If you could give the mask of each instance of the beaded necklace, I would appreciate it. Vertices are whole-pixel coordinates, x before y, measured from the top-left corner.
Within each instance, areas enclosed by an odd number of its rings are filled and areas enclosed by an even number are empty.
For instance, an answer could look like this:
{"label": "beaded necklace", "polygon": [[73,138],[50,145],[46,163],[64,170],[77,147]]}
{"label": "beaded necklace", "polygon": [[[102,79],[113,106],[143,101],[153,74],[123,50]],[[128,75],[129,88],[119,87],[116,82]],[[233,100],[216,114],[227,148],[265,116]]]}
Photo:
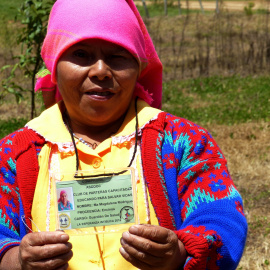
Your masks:
{"label": "beaded necklace", "polygon": [[[126,172],[126,170],[116,173],[111,173],[98,175],[92,176],[93,175],[85,176],[78,176],[79,164],[80,160],[79,159],[78,151],[75,142],[74,137],[74,132],[73,132],[69,123],[69,119],[67,114],[64,114],[64,121],[66,125],[71,136],[72,141],[74,146],[76,158],[76,171],[74,177],[75,178],[93,177],[102,176],[107,176],[118,175],[122,174]],[[131,159],[128,165],[128,167],[130,167],[135,157],[137,149],[138,139],[138,122],[137,103],[138,97],[136,97],[135,102],[135,113],[136,117],[135,134],[135,142],[134,151]],[[76,137],[79,139],[81,138]]]}
{"label": "beaded necklace", "polygon": [[73,135],[73,136],[84,144],[93,149],[94,151],[98,145],[96,144],[98,143],[91,143],[84,140],[76,135],[75,134],[74,132]]}

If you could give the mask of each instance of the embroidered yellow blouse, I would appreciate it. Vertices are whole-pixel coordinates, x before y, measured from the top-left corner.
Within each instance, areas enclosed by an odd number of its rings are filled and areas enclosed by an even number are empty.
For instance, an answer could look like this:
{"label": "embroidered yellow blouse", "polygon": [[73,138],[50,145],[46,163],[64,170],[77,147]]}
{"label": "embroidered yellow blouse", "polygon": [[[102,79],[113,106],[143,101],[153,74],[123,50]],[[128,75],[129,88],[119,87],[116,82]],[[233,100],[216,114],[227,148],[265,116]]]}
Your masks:
{"label": "embroidered yellow blouse", "polygon": [[[55,199],[52,195],[52,186],[50,173],[58,171],[63,171],[72,169],[76,167],[76,158],[70,135],[65,126],[62,120],[62,116],[58,104],[51,108],[43,112],[40,117],[33,120],[28,123],[29,128],[33,129],[45,138],[47,142],[42,149],[39,155],[39,163],[40,169],[33,202],[32,211],[33,220],[37,227],[42,231],[51,230],[55,230]],[[77,140],[76,143],[80,159],[80,170],[96,170],[106,168],[120,168],[128,166],[134,149],[135,135],[135,114],[134,103],[133,101],[121,127],[117,133],[104,141],[94,150]],[[119,253],[121,233],[110,233],[106,234],[70,236],[70,241],[73,246],[73,258],[70,260],[68,269],[86,269],[97,270],[104,269],[111,270],[124,269],[126,270],[137,269],[129,263],[125,261]],[[140,150],[138,146],[136,157],[132,165],[136,172],[138,210],[139,222],[159,225],[152,205],[149,198],[142,174]],[[149,106],[144,101],[138,100],[139,135],[145,124],[155,118],[160,111]]]}

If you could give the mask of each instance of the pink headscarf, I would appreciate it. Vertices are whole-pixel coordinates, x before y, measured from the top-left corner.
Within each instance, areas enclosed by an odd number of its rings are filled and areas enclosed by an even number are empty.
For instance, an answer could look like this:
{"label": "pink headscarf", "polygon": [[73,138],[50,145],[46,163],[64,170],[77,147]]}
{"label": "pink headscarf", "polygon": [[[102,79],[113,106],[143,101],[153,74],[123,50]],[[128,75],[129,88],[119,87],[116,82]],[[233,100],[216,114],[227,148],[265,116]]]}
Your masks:
{"label": "pink headscarf", "polygon": [[63,194],[67,194],[68,193],[64,190],[63,189],[60,193],[60,199],[59,197],[58,202],[61,202],[61,197]]}
{"label": "pink headscarf", "polygon": [[58,60],[65,51],[74,44],[86,39],[96,38],[108,41],[121,46],[128,50],[135,57],[139,63],[141,72],[135,88],[135,94],[146,101],[152,106],[157,108],[161,108],[162,88],[162,65],[157,55],[150,37],[143,21],[133,1],[131,0],[57,0],[51,11],[46,38],[45,38],[42,49],[41,54],[47,68],[51,72],[45,76],[39,76],[36,85],[36,90],[46,91],[56,87],[56,69]]}

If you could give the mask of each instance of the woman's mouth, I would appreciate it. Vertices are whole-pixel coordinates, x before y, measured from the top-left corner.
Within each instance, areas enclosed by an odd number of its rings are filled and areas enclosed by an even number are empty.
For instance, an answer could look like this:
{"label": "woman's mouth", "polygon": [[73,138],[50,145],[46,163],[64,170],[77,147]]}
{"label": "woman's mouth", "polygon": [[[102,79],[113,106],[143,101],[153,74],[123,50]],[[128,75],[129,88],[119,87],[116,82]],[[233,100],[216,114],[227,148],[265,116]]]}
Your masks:
{"label": "woman's mouth", "polygon": [[113,97],[115,94],[110,91],[92,91],[84,93],[89,96],[91,99],[103,101],[101,100],[107,100]]}

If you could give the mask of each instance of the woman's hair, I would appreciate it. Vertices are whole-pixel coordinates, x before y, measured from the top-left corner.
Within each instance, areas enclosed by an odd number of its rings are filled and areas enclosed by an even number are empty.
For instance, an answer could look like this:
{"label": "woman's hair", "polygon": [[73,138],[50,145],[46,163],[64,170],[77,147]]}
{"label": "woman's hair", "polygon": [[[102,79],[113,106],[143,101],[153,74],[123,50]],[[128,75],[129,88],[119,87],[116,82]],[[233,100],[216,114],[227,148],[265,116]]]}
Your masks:
{"label": "woman's hair", "polygon": [[[100,39],[108,41],[123,47],[131,53],[138,61],[140,68],[140,73],[135,90],[136,94],[147,102],[153,107],[160,108],[161,104],[162,90],[162,65],[158,57],[144,23],[132,0],[57,0],[51,11],[48,26],[46,37],[44,41],[41,54],[46,66],[50,73],[45,76],[48,83],[48,75],[51,76],[51,82],[57,85],[56,70],[58,60],[65,51],[74,44],[87,39]],[[46,88],[40,80],[39,83],[39,89]]]}

